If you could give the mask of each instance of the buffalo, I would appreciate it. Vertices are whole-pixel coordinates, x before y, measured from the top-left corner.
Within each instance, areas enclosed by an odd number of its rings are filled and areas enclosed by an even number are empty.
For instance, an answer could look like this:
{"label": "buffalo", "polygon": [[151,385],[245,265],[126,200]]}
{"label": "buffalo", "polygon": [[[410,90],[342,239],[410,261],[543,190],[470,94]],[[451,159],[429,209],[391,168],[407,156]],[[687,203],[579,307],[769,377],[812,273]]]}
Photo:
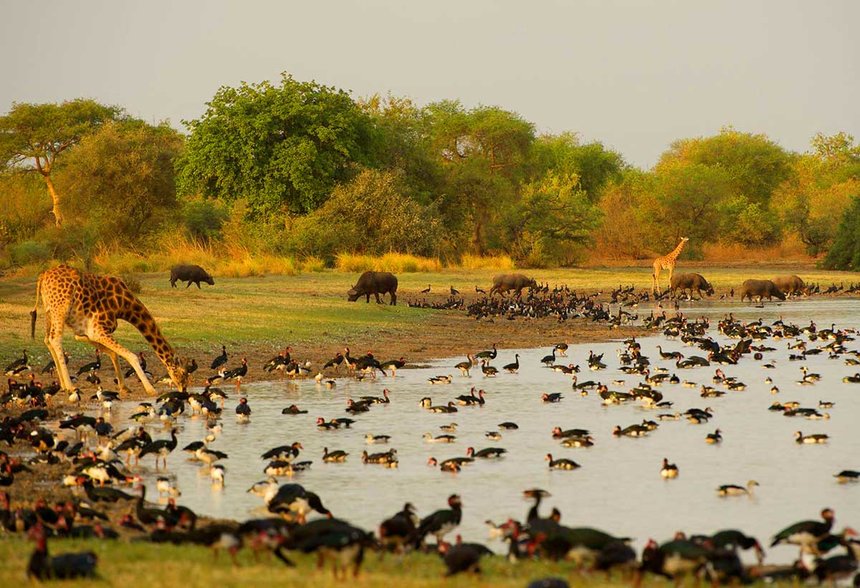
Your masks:
{"label": "buffalo", "polygon": [[537,283],[533,278],[529,278],[522,274],[501,274],[494,277],[493,285],[489,292],[490,297],[496,292],[503,294],[510,290],[515,290],[519,297],[523,288],[537,288]]}
{"label": "buffalo", "polygon": [[781,276],[775,277],[772,281],[780,291],[787,295],[798,294],[803,294],[807,293],[807,288],[805,282],[798,275],[793,275],[789,276]]}
{"label": "buffalo", "polygon": [[741,301],[743,301],[747,296],[752,303],[754,296],[760,301],[766,296],[770,301],[775,297],[780,300],[784,300],[787,298],[772,280],[764,280],[750,279],[743,282],[741,290]]}
{"label": "buffalo", "polygon": [[203,268],[198,265],[178,265],[171,268],[170,277],[170,283],[172,287],[176,288],[176,280],[187,281],[186,289],[194,282],[200,290],[200,281],[214,286],[214,279]]}
{"label": "buffalo", "polygon": [[703,297],[703,291],[709,296],[714,295],[714,289],[708,281],[701,275],[697,273],[686,273],[682,274],[674,274],[671,279],[670,286],[673,296],[676,292],[676,290],[680,288],[683,294],[686,290],[690,290],[691,298],[694,290],[698,293],[699,297]]}
{"label": "buffalo", "polygon": [[348,292],[348,301],[355,302],[360,296],[366,296],[366,302],[369,303],[370,295],[374,293],[377,303],[381,303],[380,294],[390,294],[390,305],[396,305],[396,292],[398,285],[398,281],[395,275],[388,272],[383,272],[367,271],[360,276],[356,284]]}

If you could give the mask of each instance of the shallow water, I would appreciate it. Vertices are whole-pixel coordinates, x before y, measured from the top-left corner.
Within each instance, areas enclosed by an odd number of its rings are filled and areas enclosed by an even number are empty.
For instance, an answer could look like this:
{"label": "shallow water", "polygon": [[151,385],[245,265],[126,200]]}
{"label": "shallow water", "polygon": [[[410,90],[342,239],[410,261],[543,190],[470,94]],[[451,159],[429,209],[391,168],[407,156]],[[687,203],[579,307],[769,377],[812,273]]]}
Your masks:
{"label": "shallow water", "polygon": [[[646,409],[637,404],[604,407],[595,392],[584,397],[571,389],[571,377],[544,368],[538,361],[551,349],[502,350],[493,364],[500,368],[520,353],[520,374],[485,378],[477,368],[468,379],[451,366],[464,358],[437,360],[424,369],[400,370],[396,376],[361,382],[339,378],[336,389],[328,390],[311,381],[248,383],[241,388],[254,412],[250,425],[237,424],[232,411],[237,399],[233,389],[225,407],[224,432],[210,447],[229,453],[225,490],[213,490],[201,467],[178,450],[169,458],[169,471],[182,491],[181,503],[214,517],[244,518],[261,514],[262,499],[245,492],[253,483],[264,479],[262,454],[266,449],[299,440],[305,447],[299,459],[313,459],[313,467],[291,479],[318,493],[332,513],[371,530],[410,500],[423,516],[443,506],[449,493],[461,494],[465,512],[459,532],[467,540],[486,541],[485,520],[523,519],[529,504],[520,497],[523,489],[540,486],[553,494],[541,507],[544,517],[556,505],[569,526],[591,526],[634,538],[638,550],[649,537],[665,541],[677,530],[700,534],[737,527],[766,541],[784,526],[805,518],[817,519],[822,506],[836,510],[836,528],[860,525],[860,484],[837,485],[832,475],[843,469],[860,469],[860,384],[843,384],[841,378],[860,370],[821,354],[800,362],[788,361],[787,340],[764,342],[779,350],[765,355],[779,367],[769,370],[749,355],[737,366],[722,366],[727,375],[739,377],[749,388],[720,398],[700,399],[698,389],[666,384],[658,389],[675,404],[671,411]],[[744,319],[784,320],[804,325],[813,318],[820,327],[860,328],[860,306],[855,299],[820,299],[759,307],[713,304],[681,309],[692,317],[711,316],[713,323],[729,311]],[[611,389],[624,390],[641,381],[618,370],[620,341],[572,346],[559,363],[577,363],[583,368],[579,381],[624,379],[624,386],[610,384]],[[645,439],[614,438],[612,428],[656,418],[657,414],[711,406],[716,414],[708,425],[666,420]],[[702,356],[705,352],[659,335],[639,340],[653,366],[666,366],[682,379],[710,384],[716,366],[681,371],[659,357],[656,346]],[[346,398],[381,394],[384,387],[390,389],[392,401],[356,417],[351,429],[327,432],[316,430],[315,418],[345,417]],[[504,446],[509,452],[502,460],[479,460],[456,475],[426,465],[427,458],[462,456],[468,447]],[[399,470],[361,464],[360,451],[385,451],[386,445],[365,445],[365,434],[389,434],[401,460]],[[467,393],[472,385],[487,391],[484,407],[461,407],[455,415],[430,413],[419,406],[419,399],[429,395],[437,405]],[[835,402],[829,420],[813,421],[766,410],[772,402],[796,400],[806,407],[817,407],[820,398]],[[596,439],[591,449],[565,449],[549,433],[553,426],[588,428]],[[751,478],[761,483],[753,498],[718,498],[715,489],[723,483],[745,484]],[[460,425],[455,444],[427,444],[422,439],[423,432],[441,433],[438,426],[453,421]],[[180,447],[205,435],[203,418],[181,418]],[[577,461],[582,467],[574,471],[549,471],[544,456],[548,453]],[[829,434],[828,445],[797,445],[792,435],[797,431]],[[324,447],[350,452],[346,464],[326,464],[320,460]],[[681,468],[678,480],[664,481],[658,473],[664,456]],[[589,349],[605,354],[606,370],[590,372],[585,361]],[[501,441],[487,441],[485,431],[498,431],[497,423],[515,420],[520,430],[503,432]],[[798,386],[801,364],[823,376],[815,386]],[[796,549],[782,546],[768,551],[769,562],[791,561]],[[717,447],[704,443],[705,435],[720,427],[725,441]],[[562,392],[565,398],[558,405],[540,402],[541,392]],[[429,385],[428,376],[453,373],[452,385]],[[282,416],[281,409],[293,403],[309,411],[306,415]],[[156,472],[146,469],[146,481],[153,494]],[[126,405],[114,414],[118,424],[132,407]],[[782,392],[772,396],[768,375]]]}

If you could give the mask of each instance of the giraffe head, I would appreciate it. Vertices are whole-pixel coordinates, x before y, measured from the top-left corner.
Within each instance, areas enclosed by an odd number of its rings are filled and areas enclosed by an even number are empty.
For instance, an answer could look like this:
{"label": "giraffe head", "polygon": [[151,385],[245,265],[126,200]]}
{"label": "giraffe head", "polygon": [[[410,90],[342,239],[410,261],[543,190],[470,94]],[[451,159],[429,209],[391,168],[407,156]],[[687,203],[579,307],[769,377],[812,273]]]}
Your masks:
{"label": "giraffe head", "polygon": [[167,369],[172,381],[180,391],[185,391],[190,383],[191,379],[190,375],[187,370],[184,363],[181,359],[174,357],[167,363]]}

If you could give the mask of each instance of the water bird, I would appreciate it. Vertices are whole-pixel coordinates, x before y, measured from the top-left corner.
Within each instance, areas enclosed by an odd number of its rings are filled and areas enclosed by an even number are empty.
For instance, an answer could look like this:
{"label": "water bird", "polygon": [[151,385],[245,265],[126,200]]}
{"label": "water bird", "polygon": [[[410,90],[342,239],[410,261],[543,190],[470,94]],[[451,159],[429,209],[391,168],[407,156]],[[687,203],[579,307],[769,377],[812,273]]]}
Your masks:
{"label": "water bird", "polygon": [[718,495],[722,497],[743,496],[747,496],[752,497],[754,488],[760,484],[754,480],[750,480],[745,487],[733,484],[729,484],[723,485],[717,488]]}

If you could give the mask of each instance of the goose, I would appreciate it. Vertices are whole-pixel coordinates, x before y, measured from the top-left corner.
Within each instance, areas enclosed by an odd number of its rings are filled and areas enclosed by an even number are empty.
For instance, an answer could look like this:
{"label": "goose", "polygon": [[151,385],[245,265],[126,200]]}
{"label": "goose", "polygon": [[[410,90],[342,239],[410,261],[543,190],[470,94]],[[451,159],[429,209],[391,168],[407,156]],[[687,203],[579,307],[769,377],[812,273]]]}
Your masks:
{"label": "goose", "polygon": [[458,410],[453,401],[449,401],[447,405],[443,405],[431,406],[427,407],[427,411],[435,413],[443,413],[448,414],[458,412]]}
{"label": "goose", "polygon": [[643,425],[635,424],[622,429],[620,426],[616,426],[611,433],[615,436],[642,437],[647,435],[649,433],[649,429]]}
{"label": "goose", "polygon": [[281,414],[292,415],[306,414],[309,412],[306,410],[301,410],[297,405],[293,404],[288,407],[282,409]]}
{"label": "goose", "polygon": [[397,467],[398,460],[396,448],[385,452],[369,454],[366,450],[362,452],[362,463],[367,464],[376,464],[394,468]]}
{"label": "goose", "polygon": [[475,365],[475,358],[471,355],[467,355],[467,360],[459,363],[454,366],[455,368],[459,369],[464,377],[470,377],[470,372],[471,368]]}
{"label": "goose", "polygon": [[835,514],[833,510],[829,508],[825,508],[821,512],[822,521],[805,520],[791,525],[776,534],[770,546],[774,547],[779,544],[786,543],[801,546],[801,552],[807,551],[808,552],[819,553],[816,545],[819,541],[829,535],[834,522]]}
{"label": "goose", "polygon": [[416,513],[416,507],[407,501],[401,511],[381,523],[378,530],[380,544],[385,551],[393,551],[401,555],[405,552],[407,542],[415,535],[420,520]]}
{"label": "goose", "polygon": [[556,350],[557,349],[553,348],[551,354],[543,357],[540,362],[546,366],[550,366],[555,363],[556,355]]}
{"label": "goose", "polygon": [[847,376],[843,377],[842,382],[845,383],[860,383],[860,373],[855,373],[855,374],[851,376]]}
{"label": "goose", "polygon": [[545,461],[549,462],[549,469],[571,470],[576,469],[581,466],[572,460],[563,458],[559,459],[553,459],[552,453],[547,453],[545,457]]}
{"label": "goose", "polygon": [[590,431],[585,429],[574,428],[574,429],[563,430],[558,426],[553,428],[551,433],[553,438],[581,437],[589,436]]}
{"label": "goose", "polygon": [[705,439],[706,443],[713,444],[718,444],[722,442],[723,438],[720,429],[716,429],[713,433],[707,434]]}
{"label": "goose", "polygon": [[441,544],[444,536],[455,528],[460,524],[462,517],[462,502],[459,495],[451,494],[447,501],[449,509],[438,510],[421,520],[416,531],[415,548],[420,547],[427,535],[432,535],[436,538],[437,546]]}
{"label": "goose", "polygon": [[[25,371],[30,369],[28,353],[25,348],[23,351],[22,357],[10,363],[5,369],[5,374],[8,376],[15,376]],[[44,369],[42,373],[46,373]]]}
{"label": "goose", "polygon": [[515,353],[515,362],[507,364],[502,368],[509,373],[513,374],[518,372],[519,366],[519,355]]}
{"label": "goose", "polygon": [[813,434],[804,436],[801,431],[795,431],[795,441],[799,444],[823,444],[828,442],[829,438],[828,434]]}
{"label": "goose", "polygon": [[218,487],[222,489],[225,487],[225,475],[226,471],[224,466],[220,464],[217,464],[212,466],[209,473],[211,482],[214,487]]}
{"label": "goose", "polygon": [[431,285],[429,284],[428,283],[428,287],[419,291],[423,294],[425,294],[430,293],[431,289]]}
{"label": "goose", "polygon": [[676,360],[678,361],[684,358],[683,354],[677,351],[669,352],[663,352],[661,345],[657,345],[658,351],[662,359],[669,360]]}
{"label": "goose", "polygon": [[517,424],[513,422],[509,421],[504,421],[506,422],[501,423],[497,426],[502,429],[505,430],[515,430],[519,428]]}
{"label": "goose", "polygon": [[475,359],[488,360],[494,360],[497,356],[497,348],[496,343],[493,343],[492,350],[488,350],[482,351],[474,355]]}
{"label": "goose", "polygon": [[173,483],[170,478],[159,476],[156,481],[156,486],[159,496],[168,496],[177,497],[181,496],[181,492]]}
{"label": "goose", "polygon": [[156,459],[156,471],[158,468],[159,459],[163,460],[165,470],[167,457],[176,447],[178,442],[176,434],[178,429],[171,427],[170,440],[162,439],[156,440],[146,444],[141,448],[139,456],[141,458],[150,453],[154,454]]}
{"label": "goose", "polygon": [[227,459],[228,457],[227,453],[209,449],[204,446],[197,449],[195,453],[196,458],[200,461],[211,467],[214,463],[222,459]]}
{"label": "goose", "polygon": [[562,342],[555,344],[553,349],[558,352],[558,356],[567,357],[567,351],[569,347],[567,343]]}
{"label": "goose", "polygon": [[495,431],[489,431],[485,432],[485,437],[490,440],[495,441],[499,441],[502,439],[502,435],[499,433]]}
{"label": "goose", "polygon": [[453,422],[452,422],[445,425],[441,425],[440,424],[439,429],[447,433],[455,433],[458,427],[457,423]]}
{"label": "goose", "polygon": [[429,457],[426,465],[433,467],[439,467],[441,471],[453,473],[457,473],[461,471],[462,467],[456,460],[447,460],[440,463],[438,461],[435,457]]}
{"label": "goose", "polygon": [[490,365],[489,364],[489,360],[486,359],[482,361],[482,365],[481,370],[485,377],[494,377],[498,374],[498,369]]}
{"label": "goose", "polygon": [[678,467],[674,464],[670,464],[667,458],[663,458],[662,466],[660,472],[662,478],[667,479],[674,479],[678,476],[679,472]]}
{"label": "goose", "polygon": [[214,358],[210,365],[210,369],[215,370],[220,368],[225,365],[228,359],[228,356],[226,351],[226,347],[222,344],[222,350],[221,354]]}
{"label": "goose", "polygon": [[753,496],[753,489],[760,484],[754,480],[748,480],[746,487],[732,484],[723,485],[717,488],[717,492],[720,497],[743,496],[745,495],[751,497]]}
{"label": "goose", "polygon": [[501,458],[507,451],[507,449],[495,447],[489,447],[476,451],[473,446],[472,447],[467,448],[467,456],[484,459]]}
{"label": "goose", "polygon": [[237,423],[242,424],[246,424],[250,422],[251,411],[250,407],[247,403],[247,398],[241,397],[239,403],[235,409]]}
{"label": "goose", "polygon": [[[581,370],[577,365],[571,363],[566,366],[558,364],[553,365],[550,369],[554,371],[563,373],[567,375],[575,374]],[[621,384],[623,386],[623,380]]]}
{"label": "goose", "polygon": [[541,398],[543,402],[548,403],[555,403],[559,402],[564,396],[560,393],[543,393]]}

